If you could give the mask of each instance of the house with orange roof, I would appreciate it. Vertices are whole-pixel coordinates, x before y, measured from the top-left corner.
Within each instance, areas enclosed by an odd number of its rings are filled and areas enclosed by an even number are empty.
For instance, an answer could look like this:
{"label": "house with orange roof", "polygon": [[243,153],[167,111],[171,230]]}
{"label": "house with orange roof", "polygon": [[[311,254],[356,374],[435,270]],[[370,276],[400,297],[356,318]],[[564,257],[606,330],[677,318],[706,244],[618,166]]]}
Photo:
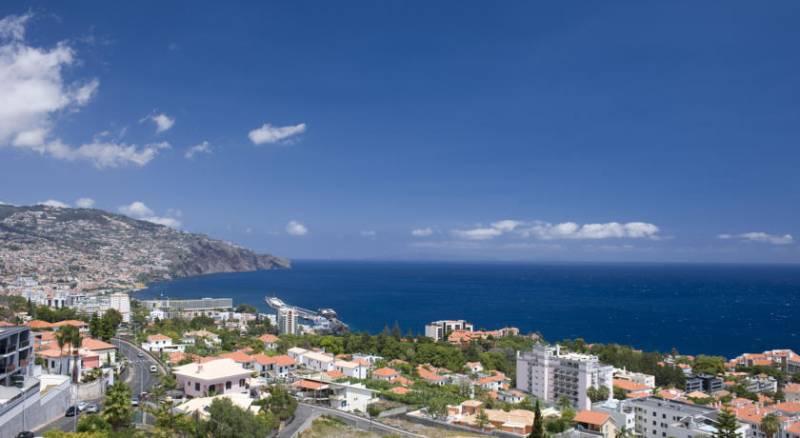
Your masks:
{"label": "house with orange roof", "polygon": [[250,355],[240,350],[235,351],[227,353],[220,354],[219,357],[231,359],[235,362],[239,364],[246,369],[253,369],[254,367],[255,359]]}
{"label": "house with orange roof", "polygon": [[[493,431],[495,430],[513,434],[526,436],[531,432],[534,419],[534,415],[533,411],[514,409],[509,411],[505,411],[498,409],[483,409],[489,423],[485,428],[485,432]],[[458,425],[465,426],[479,430],[477,417],[484,403],[477,400],[467,400],[456,406],[448,406],[448,421]]]}
{"label": "house with orange roof", "polygon": [[52,328],[56,330],[66,326],[72,326],[78,328],[79,332],[83,334],[89,332],[89,326],[86,322],[78,320],[65,320],[57,322],[52,324]]}
{"label": "house with orange roof", "polygon": [[405,395],[409,393],[410,393],[410,389],[407,388],[402,386],[397,386],[399,387],[394,387],[390,389],[390,392],[400,395]]}
{"label": "house with orange roof", "polygon": [[89,337],[83,337],[81,347],[83,350],[90,351],[97,354],[100,360],[100,366],[117,364],[117,348],[115,345],[96,339]]}
{"label": "house with orange roof", "polygon": [[427,367],[423,365],[419,365],[416,370],[419,377],[424,381],[429,384],[440,386],[445,385],[447,378],[432,371]]}
{"label": "house with orange roof", "polygon": [[617,427],[611,415],[605,412],[583,410],[578,412],[577,413],[573,420],[576,430],[589,432],[595,434],[599,434],[606,438],[615,438],[617,433]]}
{"label": "house with orange roof", "polygon": [[384,367],[385,368],[380,368],[372,371],[372,377],[373,379],[390,381],[400,376],[400,373],[396,370],[392,368]]}
{"label": "house with orange roof", "polygon": [[331,370],[324,373],[327,377],[333,380],[341,379],[342,378],[346,377],[345,374],[339,371],[335,370]]}
{"label": "house with orange roof", "polygon": [[262,334],[258,339],[263,343],[265,350],[276,350],[278,347],[279,337],[272,334]]}
{"label": "house with orange roof", "polygon": [[28,327],[33,330],[53,330],[53,324],[42,320],[32,320],[24,324]]}
{"label": "house with orange roof", "polygon": [[637,383],[630,380],[626,380],[615,378],[612,381],[613,387],[619,389],[626,395],[633,392],[650,392],[652,388],[644,384]]}
{"label": "house with orange roof", "polygon": [[466,362],[465,367],[466,371],[473,374],[482,372],[484,369],[481,363],[479,362]]}
{"label": "house with orange roof", "polygon": [[274,378],[285,378],[289,376],[289,373],[296,369],[297,363],[293,358],[287,355],[274,356],[270,356],[260,353],[252,356],[255,362],[254,368],[262,376]]}
{"label": "house with orange roof", "polygon": [[496,370],[492,375],[487,375],[479,378],[473,382],[474,385],[479,387],[487,391],[498,391],[507,387],[511,380],[503,373]]}

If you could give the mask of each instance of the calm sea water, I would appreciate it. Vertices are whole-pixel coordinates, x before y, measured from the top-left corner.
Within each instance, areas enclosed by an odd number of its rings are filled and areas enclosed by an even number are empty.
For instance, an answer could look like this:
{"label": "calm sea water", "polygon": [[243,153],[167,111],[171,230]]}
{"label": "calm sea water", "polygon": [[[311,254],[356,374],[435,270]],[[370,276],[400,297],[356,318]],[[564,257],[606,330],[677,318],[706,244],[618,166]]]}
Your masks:
{"label": "calm sea water", "polygon": [[511,325],[526,331],[539,331],[549,340],[578,337],[594,342],[618,342],[649,350],[666,351],[674,347],[685,353],[719,354],[731,357],[743,352],[779,348],[792,348],[800,352],[800,266],[662,265],[566,265],[297,261],[291,270],[209,275],[153,284],[150,288],[136,294],[136,298],[150,298],[162,295],[174,298],[231,297],[235,304],[248,303],[267,311],[263,297],[275,295],[292,304],[309,308],[333,307],[353,330],[377,332],[397,321],[403,330],[421,333],[426,322],[439,319],[465,319],[488,329]]}

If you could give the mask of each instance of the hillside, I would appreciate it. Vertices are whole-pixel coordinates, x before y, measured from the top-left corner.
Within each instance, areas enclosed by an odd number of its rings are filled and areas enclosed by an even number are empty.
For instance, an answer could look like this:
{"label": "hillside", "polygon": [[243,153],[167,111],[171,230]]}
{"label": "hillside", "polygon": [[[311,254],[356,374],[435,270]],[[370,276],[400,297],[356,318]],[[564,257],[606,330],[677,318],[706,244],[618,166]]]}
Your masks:
{"label": "hillside", "polygon": [[250,250],[200,234],[188,233],[152,223],[96,209],[58,208],[43,206],[22,206],[0,205],[0,282],[9,282],[20,276],[34,276],[49,283],[81,283],[85,288],[126,287],[135,283],[222,272],[239,272],[291,267],[288,260],[270,255],[257,254]]}

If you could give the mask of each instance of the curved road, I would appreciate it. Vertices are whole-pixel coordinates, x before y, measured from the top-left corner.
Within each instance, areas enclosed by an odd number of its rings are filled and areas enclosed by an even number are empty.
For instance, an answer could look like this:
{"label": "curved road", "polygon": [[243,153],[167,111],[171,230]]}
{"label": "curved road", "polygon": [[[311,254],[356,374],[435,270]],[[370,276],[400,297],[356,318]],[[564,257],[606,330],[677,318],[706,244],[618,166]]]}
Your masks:
{"label": "curved road", "polygon": [[[111,341],[118,349],[119,355],[124,356],[128,359],[129,365],[122,374],[122,378],[129,386],[133,395],[136,396],[143,392],[150,392],[152,386],[159,382],[159,376],[166,372],[164,366],[148,354],[135,345],[122,339],[115,338]],[[63,417],[63,416],[48,424],[33,431],[38,436],[42,434],[46,431],[55,429],[67,432],[74,431],[76,426],[77,419],[74,417]],[[160,373],[150,373],[150,365],[156,365]],[[102,406],[102,399],[97,400],[91,400],[91,402],[95,402]],[[139,357],[139,353],[142,353],[142,357]]]}

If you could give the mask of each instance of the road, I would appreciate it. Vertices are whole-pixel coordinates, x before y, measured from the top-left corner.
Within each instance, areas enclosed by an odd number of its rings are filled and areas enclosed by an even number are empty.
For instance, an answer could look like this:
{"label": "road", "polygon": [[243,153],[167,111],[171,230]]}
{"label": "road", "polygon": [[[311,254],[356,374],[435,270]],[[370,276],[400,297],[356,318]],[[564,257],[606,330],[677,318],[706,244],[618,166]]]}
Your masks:
{"label": "road", "polygon": [[413,433],[359,416],[342,411],[322,406],[300,403],[296,411],[294,420],[285,428],[278,433],[277,438],[291,438],[297,433],[307,419],[316,417],[322,415],[326,415],[338,418],[355,427],[362,430],[369,430],[403,437],[426,438],[422,435]]}
{"label": "road", "polygon": [[[163,366],[150,356],[142,351],[133,344],[113,338],[112,342],[118,349],[119,354],[128,358],[129,365],[122,374],[122,378],[130,387],[134,397],[142,392],[149,392],[153,385],[159,382],[159,373],[151,373],[150,366],[155,364],[159,369],[162,374],[164,371]],[[67,432],[74,431],[77,423],[77,418],[73,417],[61,417],[47,425],[33,431],[38,437],[46,431],[55,429]],[[88,400],[102,406],[102,399]],[[137,356],[141,352],[143,357]]]}

